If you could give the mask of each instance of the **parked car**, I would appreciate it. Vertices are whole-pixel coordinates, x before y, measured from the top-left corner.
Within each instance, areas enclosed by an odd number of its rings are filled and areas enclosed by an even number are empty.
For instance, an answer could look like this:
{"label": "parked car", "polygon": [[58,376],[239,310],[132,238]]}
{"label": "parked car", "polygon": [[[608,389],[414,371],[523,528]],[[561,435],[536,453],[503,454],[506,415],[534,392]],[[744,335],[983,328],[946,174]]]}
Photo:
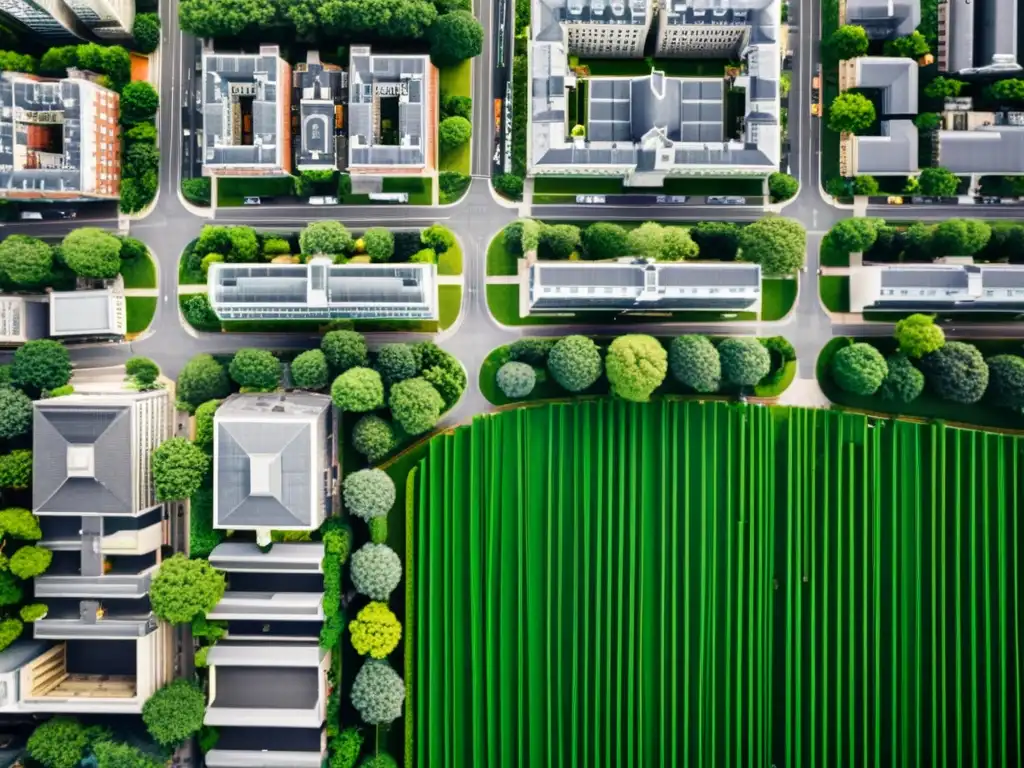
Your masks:
{"label": "parked car", "polygon": [[26,211],[19,214],[20,220],[42,220],[43,217],[41,212]]}
{"label": "parked car", "polygon": [[745,205],[747,201],[745,197],[731,196],[712,196],[706,198],[707,204],[728,205]]}
{"label": "parked car", "polygon": [[310,205],[316,205],[321,206],[326,204],[325,197],[321,196],[313,196],[315,197],[310,197],[308,201]]}
{"label": "parked car", "polygon": [[902,205],[904,201],[901,196],[890,196],[886,199],[887,204],[896,205]]}
{"label": "parked car", "polygon": [[261,205],[261,198],[253,196],[254,197],[243,197],[243,205]]}
{"label": "parked car", "polygon": [[77,217],[77,211],[72,210],[70,211],[66,211],[62,210],[57,212],[58,216],[65,219],[73,219]]}
{"label": "parked car", "polygon": [[576,195],[576,204],[602,204],[606,202],[606,197],[603,195]]}

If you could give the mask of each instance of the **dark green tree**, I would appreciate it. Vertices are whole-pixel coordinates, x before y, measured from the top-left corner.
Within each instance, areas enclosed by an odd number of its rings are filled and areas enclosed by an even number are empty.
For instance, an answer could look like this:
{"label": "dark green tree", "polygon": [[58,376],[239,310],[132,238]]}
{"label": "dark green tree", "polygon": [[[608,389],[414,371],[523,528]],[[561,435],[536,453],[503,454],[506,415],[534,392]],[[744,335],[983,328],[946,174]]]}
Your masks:
{"label": "dark green tree", "polygon": [[202,484],[203,479],[210,466],[210,459],[201,449],[184,438],[176,437],[162,442],[152,453],[151,462],[153,479],[157,500],[166,501],[189,498]]}
{"label": "dark green tree", "polygon": [[874,394],[878,390],[888,373],[886,361],[876,348],[866,343],[855,343],[838,350],[832,361],[832,371],[833,377],[840,388],[852,394],[865,396]]}
{"label": "dark green tree", "polygon": [[719,390],[722,374],[719,352],[707,337],[699,335],[685,335],[674,338],[670,344],[668,357],[669,367],[673,376],[677,381],[699,393],[713,393]]}
{"label": "dark green tree", "polygon": [[17,437],[30,431],[32,424],[32,400],[22,392],[7,386],[0,386],[0,439],[8,440]]}
{"label": "dark green tree", "polygon": [[990,357],[987,362],[990,374],[990,380],[987,393],[987,397],[998,406],[1019,410],[1024,408],[1024,358],[1017,355],[1007,354]]}
{"label": "dark green tree", "polygon": [[321,349],[324,353],[333,373],[342,373],[353,367],[365,367],[368,363],[368,350],[365,338],[360,333],[353,331],[330,331],[324,335],[321,341]]}
{"label": "dark green tree", "polygon": [[718,347],[723,381],[737,387],[753,387],[770,373],[771,361],[769,351],[754,337],[732,337],[723,340]]}
{"label": "dark green tree", "polygon": [[157,616],[172,624],[188,624],[198,617],[205,617],[217,604],[223,596],[225,589],[225,577],[205,560],[189,558],[181,552],[163,561],[158,572],[151,582],[150,599],[153,611]]}
{"label": "dark green tree", "polygon": [[229,366],[229,375],[239,386],[252,391],[272,391],[280,386],[281,376],[281,363],[272,353],[264,349],[244,348],[236,352]]}
{"label": "dark green tree", "polygon": [[51,278],[53,265],[53,249],[48,244],[36,238],[18,234],[9,236],[0,243],[0,278],[18,287],[32,287],[42,285]]}
{"label": "dark green tree", "polygon": [[931,98],[946,98],[959,96],[965,82],[942,76],[938,76],[931,81],[924,89],[925,94]]}
{"label": "dark green tree", "polygon": [[133,357],[127,360],[125,366],[126,375],[134,379],[136,383],[144,387],[153,384],[160,374],[160,370],[156,363],[149,358],[141,357]]}
{"label": "dark green tree", "polygon": [[875,177],[868,175],[860,175],[853,178],[852,186],[853,192],[856,195],[870,196],[879,194],[879,183]]}
{"label": "dark green tree", "polygon": [[1015,78],[1001,80],[994,83],[990,87],[990,93],[996,99],[1007,101],[1024,101],[1024,79]]}
{"label": "dark green tree", "polygon": [[728,261],[736,259],[739,246],[739,226],[731,222],[724,222],[704,221],[697,224],[691,231],[691,236],[698,246],[702,258]]}
{"label": "dark green tree", "polygon": [[409,436],[422,434],[433,428],[439,419],[444,405],[444,400],[435,387],[426,378],[416,377],[397,382],[390,390],[389,403],[394,420]]}
{"label": "dark green tree", "polygon": [[949,219],[936,225],[932,233],[931,248],[933,255],[937,257],[950,256],[972,256],[982,250],[988,242],[991,236],[991,229],[987,223],[977,219]]}
{"label": "dark green tree", "polygon": [[134,43],[133,48],[140,53],[147,54],[154,52],[160,43],[160,20],[157,13],[142,13],[135,16],[132,32]]}
{"label": "dark green tree", "polygon": [[441,150],[445,152],[452,152],[470,141],[472,133],[472,126],[469,120],[460,116],[453,116],[442,119],[438,127],[438,140]]}
{"label": "dark green tree", "polygon": [[11,367],[11,383],[27,390],[31,396],[67,385],[71,377],[71,362],[67,349],[60,342],[44,339],[27,341],[15,351]]}
{"label": "dark green tree", "polygon": [[833,246],[838,250],[846,253],[865,252],[869,250],[875,242],[877,235],[878,220],[867,218],[847,218],[839,221],[833,226],[828,235]]}
{"label": "dark green tree", "polygon": [[113,278],[118,274],[120,267],[120,259],[121,241],[107,232],[95,227],[85,227],[71,232],[62,240],[61,253],[64,261],[71,270],[81,277],[94,278]]}
{"label": "dark green tree", "polygon": [[956,195],[958,186],[958,179],[953,173],[942,167],[923,168],[919,177],[919,185],[921,194],[928,196],[951,197]]}
{"label": "dark green tree", "polygon": [[979,350],[974,345],[951,340],[935,351],[922,357],[921,366],[925,374],[927,386],[942,398],[956,403],[969,404],[978,402],[983,396],[988,386],[990,373],[989,368]]}
{"label": "dark green tree", "polygon": [[571,392],[581,392],[594,384],[603,373],[603,362],[597,346],[594,341],[587,337],[579,335],[571,335],[561,339],[552,347],[548,357],[548,368],[555,381],[565,389]]}
{"label": "dark green tree", "polygon": [[834,31],[823,47],[830,53],[840,60],[855,58],[866,55],[868,50],[869,42],[867,35],[863,27],[847,24],[839,27]]}
{"label": "dark green tree", "polygon": [[155,117],[159,104],[159,97],[154,87],[146,81],[138,80],[127,84],[121,91],[120,99],[121,121],[127,125],[150,121]]}
{"label": "dark green tree", "polygon": [[440,16],[432,23],[428,32],[432,61],[439,67],[452,66],[464,60],[472,58],[480,54],[483,44],[483,30],[481,25],[469,11],[455,11]]}
{"label": "dark green tree", "polygon": [[315,391],[323,390],[327,387],[329,380],[329,372],[326,357],[320,349],[312,349],[299,354],[292,362],[290,368],[292,379],[297,388]]}
{"label": "dark green tree", "polygon": [[766,217],[756,221],[742,229],[740,235],[741,258],[746,261],[760,264],[764,272],[769,275],[783,275],[792,273],[804,266],[806,255],[806,231],[796,220],[779,217]]}
{"label": "dark green tree", "polygon": [[177,382],[177,395],[178,399],[193,406],[197,406],[209,400],[222,399],[231,392],[227,372],[213,357],[207,354],[200,354],[188,361],[179,374]]}
{"label": "dark green tree", "polygon": [[186,741],[199,731],[203,724],[206,706],[204,693],[193,682],[177,678],[152,694],[143,706],[142,717],[149,733],[158,744],[166,749],[171,749]]}
{"label": "dark green tree", "polygon": [[900,57],[906,57],[916,59],[926,55],[930,52],[930,48],[926,39],[919,31],[916,30],[909,35],[886,42],[885,47],[886,55]]}
{"label": "dark green tree", "polygon": [[797,193],[799,189],[799,182],[794,177],[784,173],[777,172],[771,174],[769,178],[769,190],[773,202],[782,202],[793,198]]}
{"label": "dark green tree", "polygon": [[577,226],[566,224],[557,225],[543,225],[540,230],[539,241],[539,254],[541,259],[567,259],[580,247],[580,231]]}
{"label": "dark green tree", "polygon": [[829,108],[828,113],[829,127],[836,132],[857,134],[865,131],[874,123],[876,116],[874,105],[869,99],[860,93],[850,92],[845,92],[836,97]]}
{"label": "dark green tree", "polygon": [[369,414],[359,419],[353,428],[352,436],[353,446],[357,452],[364,455],[371,462],[376,462],[388,454],[395,446],[395,439],[394,432],[389,422],[375,415]]}
{"label": "dark green tree", "polygon": [[417,373],[417,364],[411,346],[402,342],[382,345],[378,351],[375,363],[375,367],[381,375],[383,381],[388,387],[400,381],[414,377]]}
{"label": "dark green tree", "polygon": [[583,229],[582,238],[584,248],[587,259],[602,260],[612,259],[627,255],[628,249],[628,234],[622,226],[609,222],[595,222]]}
{"label": "dark green tree", "polygon": [[942,126],[942,117],[938,113],[930,112],[920,113],[915,119],[914,122],[917,128],[921,131],[927,133],[937,130]]}

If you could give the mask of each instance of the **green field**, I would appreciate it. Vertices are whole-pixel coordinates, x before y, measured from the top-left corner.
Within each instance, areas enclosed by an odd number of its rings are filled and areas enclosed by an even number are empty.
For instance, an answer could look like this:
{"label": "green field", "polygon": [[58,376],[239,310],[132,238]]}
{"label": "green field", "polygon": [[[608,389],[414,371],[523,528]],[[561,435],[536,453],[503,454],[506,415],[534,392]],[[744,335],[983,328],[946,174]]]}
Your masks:
{"label": "green field", "polygon": [[831,312],[849,312],[849,294],[850,278],[846,275],[821,275],[819,279],[819,291],[821,300],[827,310]]}
{"label": "green field", "polygon": [[835,766],[1018,765],[1022,740],[1019,516],[1024,505],[1021,438],[828,411],[663,401],[646,406],[605,400],[507,411],[434,439],[419,470],[409,550],[417,610],[411,638],[413,697],[406,702],[413,747],[406,766],[467,766]]}
{"label": "green field", "polygon": [[244,197],[251,196],[271,198],[276,197],[294,197],[294,179],[291,175],[272,177],[221,177],[217,179],[217,205],[222,206],[242,206]]}
{"label": "green field", "polygon": [[[439,69],[441,93],[445,96],[460,96],[471,97],[471,61],[467,59],[454,67],[446,67]],[[466,175],[470,174],[470,141],[455,150],[450,152],[439,150],[440,159],[439,164],[439,171],[453,171]]]}
{"label": "green field", "polygon": [[438,290],[439,312],[439,326],[441,330],[446,329],[455,323],[457,319],[461,309],[462,294],[463,290],[461,285],[439,285]]}
{"label": "green field", "polygon": [[762,296],[761,321],[778,321],[787,315],[793,307],[797,298],[799,283],[798,278],[764,278],[762,284]]}
{"label": "green field", "polygon": [[156,264],[148,255],[145,258],[125,259],[120,262],[120,272],[122,276],[125,288],[157,288]]}
{"label": "green field", "polygon": [[150,324],[155,313],[157,297],[146,297],[130,296],[125,298],[126,306],[126,327],[128,333],[139,333],[147,329]]}

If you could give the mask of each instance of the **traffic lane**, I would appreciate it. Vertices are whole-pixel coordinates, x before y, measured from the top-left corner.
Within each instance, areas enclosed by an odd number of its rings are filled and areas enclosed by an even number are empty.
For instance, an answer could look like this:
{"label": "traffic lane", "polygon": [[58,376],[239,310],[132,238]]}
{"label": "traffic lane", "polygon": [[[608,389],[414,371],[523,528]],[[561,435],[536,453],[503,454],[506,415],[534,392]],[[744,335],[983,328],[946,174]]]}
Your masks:
{"label": "traffic lane", "polygon": [[724,221],[756,221],[764,215],[763,207],[755,207],[712,205],[672,205],[639,207],[603,204],[605,205],[533,205],[530,210],[537,219],[554,219],[558,218],[594,221],[611,219],[624,220],[651,220],[698,221],[710,219]]}
{"label": "traffic lane", "polygon": [[18,221],[0,224],[3,237],[15,234],[27,235],[39,238],[61,238],[73,231],[85,225],[111,231],[119,230],[119,218],[77,218],[52,221],[32,221],[24,222]]}
{"label": "traffic lane", "polygon": [[427,206],[399,206],[391,208],[376,206],[308,206],[276,206],[261,210],[263,206],[250,206],[217,210],[214,221],[255,226],[266,226],[273,225],[302,227],[312,220],[335,220],[345,223],[373,223],[387,221],[418,223],[431,223],[451,220],[452,209]]}
{"label": "traffic lane", "polygon": [[[512,65],[514,54],[514,32],[515,24],[512,0],[498,0],[497,11],[492,23],[493,33],[492,38],[493,52],[491,72],[491,90],[486,107],[487,111],[486,124],[491,126],[489,133],[492,137],[490,150],[492,175],[507,172],[506,160],[510,160],[511,120],[511,102]],[[494,104],[497,99],[501,99],[500,110],[496,117]]]}

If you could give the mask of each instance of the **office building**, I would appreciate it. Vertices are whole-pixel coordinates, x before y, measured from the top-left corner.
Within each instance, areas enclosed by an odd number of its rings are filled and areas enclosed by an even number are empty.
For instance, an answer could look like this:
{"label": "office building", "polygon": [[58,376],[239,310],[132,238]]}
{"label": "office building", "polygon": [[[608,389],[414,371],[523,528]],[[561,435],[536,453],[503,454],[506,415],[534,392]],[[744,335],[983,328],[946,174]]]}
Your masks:
{"label": "office building", "polygon": [[260,46],[259,54],[221,54],[211,51],[204,52],[202,60],[203,170],[204,175],[271,176],[289,174],[292,168],[291,127],[290,119],[291,99],[291,67],[281,58],[278,45]]}
{"label": "office building", "polygon": [[31,340],[47,337],[49,332],[49,309],[46,295],[32,296],[8,295],[0,295],[0,344],[9,345],[18,345]]}
{"label": "office building", "polygon": [[383,176],[388,175],[412,176],[425,173],[432,168],[436,144],[438,89],[438,73],[427,55],[391,54],[374,54],[369,46],[353,46],[350,53],[349,88],[348,166],[351,175]]}
{"label": "office building", "polygon": [[10,18],[19,26],[24,28],[30,33],[38,36],[51,45],[74,44],[88,38],[88,30],[64,0],[0,0],[0,14]]}
{"label": "office building", "polygon": [[845,6],[845,19],[843,23],[862,27],[870,40],[889,40],[910,35],[916,30],[920,23],[921,17],[920,0],[846,0]]}
{"label": "office building", "polygon": [[131,40],[135,14],[134,0],[63,0],[79,20],[95,37],[113,42]]}
{"label": "office building", "polygon": [[295,160],[296,169],[300,171],[326,170],[333,171],[343,167],[347,161],[343,131],[343,104],[347,97],[347,74],[339,67],[321,63],[317,51],[309,51],[306,62],[296,65],[293,71],[293,101],[299,102],[299,117],[300,139]]}
{"label": "office building", "polygon": [[119,98],[116,93],[99,85],[75,70],[66,79],[52,80],[19,73],[5,72],[0,75],[0,197],[16,200],[45,200],[117,199],[119,194],[120,164]]}
{"label": "office building", "polygon": [[938,47],[937,56],[939,71],[965,74],[982,73],[987,74],[1012,73],[1021,69],[1017,55],[1018,13],[1016,0],[946,0],[938,4]]}
{"label": "office building", "polygon": [[951,112],[943,114],[947,130],[938,131],[935,145],[936,163],[958,175],[1024,175],[1024,115],[1017,113],[1005,114],[969,112]]}
{"label": "office building", "polygon": [[941,311],[1024,311],[1024,268],[1018,266],[998,265],[974,265],[967,259],[948,259],[945,263],[899,266],[875,266],[859,267],[850,272],[850,307],[852,312],[862,312],[874,310]]}
{"label": "office building", "polygon": [[876,176],[895,175],[904,176],[918,171],[918,131],[912,120],[918,112],[918,64],[912,59],[901,57],[861,57],[840,62],[839,83],[841,92],[851,88],[876,90],[880,92],[881,119],[879,136],[842,135],[840,146],[840,170],[843,176],[850,177],[863,174]]}
{"label": "office building", "polygon": [[431,320],[438,318],[436,265],[427,264],[333,264],[329,258],[314,258],[304,265],[268,264],[259,266],[221,263],[211,265],[208,275],[208,296],[214,312],[223,320],[262,319],[324,320],[345,318]]}
{"label": "office building", "polygon": [[646,39],[651,26],[652,16],[651,0],[538,0],[534,4],[547,37],[564,39],[570,50],[581,55],[603,58],[642,58]]}
{"label": "office building", "polygon": [[678,311],[697,310],[759,312],[761,296],[761,271],[759,265],[738,263],[677,263],[624,260],[616,262],[532,262],[520,275],[520,312],[522,316],[547,312],[582,311]]}
{"label": "office building", "polygon": [[[694,58],[737,58],[753,37],[774,41],[777,32],[774,28],[777,22],[770,18],[770,8],[777,8],[777,4],[771,0],[667,0],[660,9],[656,54],[660,56]],[[755,32],[754,28],[760,24],[768,29]]]}

